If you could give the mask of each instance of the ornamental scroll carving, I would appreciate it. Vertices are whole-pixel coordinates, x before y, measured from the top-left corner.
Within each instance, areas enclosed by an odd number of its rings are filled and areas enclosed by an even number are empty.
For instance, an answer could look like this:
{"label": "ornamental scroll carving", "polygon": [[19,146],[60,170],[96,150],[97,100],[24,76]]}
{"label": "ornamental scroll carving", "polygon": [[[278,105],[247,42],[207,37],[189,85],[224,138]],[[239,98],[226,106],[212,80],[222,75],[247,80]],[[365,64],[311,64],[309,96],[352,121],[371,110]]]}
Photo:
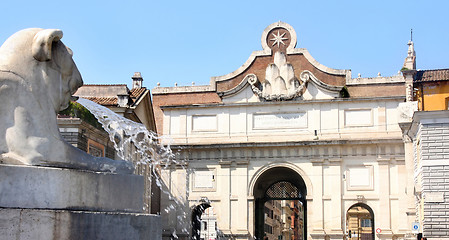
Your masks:
{"label": "ornamental scroll carving", "polygon": [[266,81],[260,82],[255,74],[249,74],[245,76],[246,79],[251,86],[254,93],[259,96],[259,97],[268,101],[275,101],[290,100],[302,96],[307,84],[310,79],[316,79],[310,71],[304,70],[300,75],[300,82],[295,76],[293,67],[291,64],[287,63],[285,55],[281,52],[276,52],[274,55],[274,63],[269,64],[266,69],[265,80]]}

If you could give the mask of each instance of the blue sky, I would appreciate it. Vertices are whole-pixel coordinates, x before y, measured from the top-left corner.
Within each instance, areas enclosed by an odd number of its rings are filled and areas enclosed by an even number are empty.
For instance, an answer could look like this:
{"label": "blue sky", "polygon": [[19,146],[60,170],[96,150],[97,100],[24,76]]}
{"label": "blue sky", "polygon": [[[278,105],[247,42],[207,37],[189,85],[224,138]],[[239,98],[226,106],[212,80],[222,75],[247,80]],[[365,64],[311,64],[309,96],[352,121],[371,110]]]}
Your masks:
{"label": "blue sky", "polygon": [[407,43],[410,38],[410,29],[413,28],[413,38],[417,55],[417,69],[449,68],[449,20],[447,16],[449,1],[292,1],[155,1],[84,1],[17,1],[3,2],[0,17],[0,42],[2,43],[15,32],[28,27],[58,28],[64,31],[63,42],[73,50],[75,60],[86,84],[131,84],[131,77],[136,70],[142,72],[145,86],[151,89],[160,81],[161,86],[188,85],[194,82],[198,85],[209,84],[210,77],[223,75],[238,69],[255,50],[261,50],[260,38],[264,29],[273,22],[282,21],[288,23],[295,29],[298,39],[297,48],[307,48],[316,60],[327,67],[339,69],[351,69],[353,78],[359,73],[364,77],[375,77],[379,71],[384,76],[396,74],[401,68],[407,52]]}

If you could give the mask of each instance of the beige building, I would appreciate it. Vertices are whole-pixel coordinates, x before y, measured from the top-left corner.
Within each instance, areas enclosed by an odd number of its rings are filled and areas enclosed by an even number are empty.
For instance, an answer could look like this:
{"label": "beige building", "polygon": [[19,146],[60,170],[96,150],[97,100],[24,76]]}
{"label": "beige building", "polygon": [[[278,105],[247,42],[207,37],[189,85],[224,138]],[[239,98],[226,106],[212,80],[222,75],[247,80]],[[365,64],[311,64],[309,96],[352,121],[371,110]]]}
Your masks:
{"label": "beige building", "polygon": [[[233,72],[223,76],[211,78],[210,86],[158,87],[153,90],[153,105],[159,134],[170,136],[170,143],[179,161],[161,173],[172,196],[163,196],[161,209],[168,209],[177,201],[175,210],[163,215],[164,236],[168,238],[175,232],[177,237],[199,239],[198,225],[192,223],[208,207],[212,206],[217,220],[218,238],[229,239],[272,239],[276,217],[267,219],[264,209],[277,199],[281,204],[291,201],[301,208],[301,213],[293,207],[279,206],[279,222],[298,227],[296,236],[292,228],[281,228],[275,239],[344,239],[348,236],[351,216],[361,205],[369,213],[364,224],[368,239],[399,239],[411,231],[410,227],[415,218],[413,193],[413,164],[405,161],[405,153],[401,130],[398,124],[398,104],[405,101],[406,93],[404,76],[364,78],[351,78],[351,70],[337,70],[322,65],[304,48],[296,48],[297,38],[295,30],[286,23],[278,22],[270,25],[262,32],[262,50],[254,52],[240,68]],[[183,222],[179,220],[184,213],[188,213]],[[297,212],[298,218],[292,217]]]}

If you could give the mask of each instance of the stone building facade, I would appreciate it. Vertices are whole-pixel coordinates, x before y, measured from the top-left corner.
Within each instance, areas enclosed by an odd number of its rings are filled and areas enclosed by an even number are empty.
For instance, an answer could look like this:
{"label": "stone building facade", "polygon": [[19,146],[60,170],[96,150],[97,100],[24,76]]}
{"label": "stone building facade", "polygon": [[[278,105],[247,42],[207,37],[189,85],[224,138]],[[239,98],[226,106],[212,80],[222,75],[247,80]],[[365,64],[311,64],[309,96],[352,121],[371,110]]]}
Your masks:
{"label": "stone building facade", "polygon": [[[289,24],[278,22],[270,25],[263,32],[261,40],[263,50],[254,52],[239,69],[226,75],[212,78],[209,86],[159,87],[153,89],[153,102],[158,133],[170,136],[170,143],[177,155],[177,163],[162,171],[162,177],[166,182],[165,190],[171,194],[162,196],[162,209],[176,209],[163,215],[164,236],[169,239],[175,232],[177,237],[199,239],[195,222],[204,208],[213,207],[217,221],[217,238],[232,239],[342,239],[348,236],[347,217],[350,210],[352,215],[356,206],[363,206],[364,212],[370,213],[365,219],[369,239],[392,239],[403,238],[410,230],[411,223],[415,220],[415,207],[413,199],[413,174],[408,169],[413,168],[413,161],[406,162],[401,129],[398,124],[398,105],[406,99],[406,82],[403,76],[364,78],[352,78],[350,70],[331,69],[321,64],[304,48],[296,48],[296,32]],[[267,234],[265,226],[275,224],[266,220],[265,207],[273,206],[272,201],[279,201],[291,206],[296,202],[301,206],[301,211],[289,209],[288,214],[298,211],[297,228],[292,227],[293,232],[272,236]],[[290,217],[281,223],[295,223],[294,218]]]}
{"label": "stone building facade", "polygon": [[413,139],[415,166],[415,189],[417,200],[418,219],[422,228],[422,235],[428,239],[449,239],[449,149],[449,111],[434,111],[430,112],[416,112],[413,117],[412,126],[408,133]]}

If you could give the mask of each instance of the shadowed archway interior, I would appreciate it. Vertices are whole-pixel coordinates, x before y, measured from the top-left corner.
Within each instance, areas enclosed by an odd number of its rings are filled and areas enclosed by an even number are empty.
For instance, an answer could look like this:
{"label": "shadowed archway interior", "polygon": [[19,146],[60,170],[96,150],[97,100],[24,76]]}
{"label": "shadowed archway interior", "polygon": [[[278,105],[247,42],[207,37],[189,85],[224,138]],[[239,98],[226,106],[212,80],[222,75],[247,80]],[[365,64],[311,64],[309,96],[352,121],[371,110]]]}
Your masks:
{"label": "shadowed archway interior", "polygon": [[265,232],[267,224],[265,222],[266,208],[265,204],[274,200],[288,200],[301,202],[303,210],[303,218],[304,229],[302,235],[306,240],[307,232],[307,203],[304,197],[307,195],[307,191],[305,183],[302,177],[295,171],[289,168],[283,167],[274,167],[264,172],[257,180],[254,188],[255,208],[255,239],[262,239],[266,238]]}

